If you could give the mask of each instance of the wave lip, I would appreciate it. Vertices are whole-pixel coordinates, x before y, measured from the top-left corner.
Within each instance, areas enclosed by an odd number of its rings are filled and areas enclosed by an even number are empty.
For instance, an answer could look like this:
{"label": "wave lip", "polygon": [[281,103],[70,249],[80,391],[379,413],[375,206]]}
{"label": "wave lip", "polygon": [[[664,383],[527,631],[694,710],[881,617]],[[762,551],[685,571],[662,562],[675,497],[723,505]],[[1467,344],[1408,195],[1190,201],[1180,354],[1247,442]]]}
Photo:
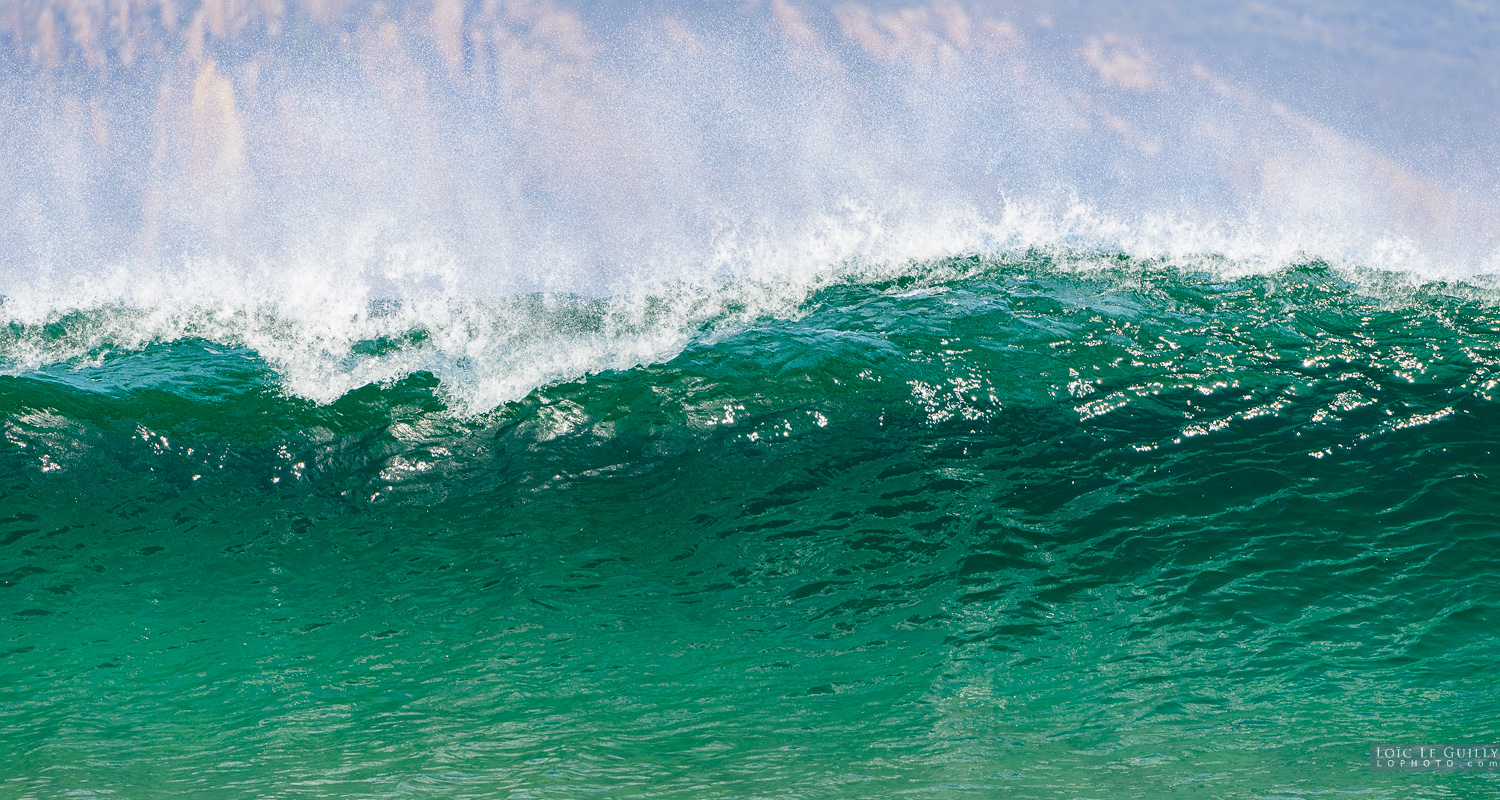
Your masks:
{"label": "wave lip", "polygon": [[[790,318],[806,313],[807,300],[828,287],[904,279],[932,286],[1021,262],[1052,272],[1125,274],[1155,265],[1178,275],[1202,274],[1227,279],[1281,271],[1301,263],[1359,264],[1346,255],[1323,261],[1289,234],[1266,246],[1262,238],[1165,221],[1153,225],[1125,226],[1075,204],[1065,213],[1010,209],[1001,225],[980,225],[971,219],[895,231],[863,221],[824,227],[789,249],[762,242],[721,246],[717,264],[691,278],[651,279],[590,294],[544,291],[487,297],[463,292],[463,282],[438,269],[403,283],[419,271],[319,270],[310,267],[289,285],[278,270],[226,281],[222,265],[187,266],[184,280],[143,282],[128,274],[92,286],[24,292],[0,303],[0,363],[12,374],[58,364],[93,366],[114,354],[187,339],[247,348],[275,369],[287,394],[326,404],[363,385],[387,383],[421,371],[437,377],[446,400],[461,413],[480,414],[541,387],[591,374],[670,360],[692,341],[718,337],[768,318]],[[1390,294],[1393,284],[1415,287],[1427,281],[1409,260],[1409,272],[1392,272],[1386,280],[1351,265],[1339,268],[1375,291]],[[1369,260],[1400,249],[1378,241]],[[1472,291],[1483,293],[1484,280],[1475,278]]]}
{"label": "wave lip", "polygon": [[[906,286],[926,292],[1017,269],[1053,276],[1170,287],[1297,273],[1308,253],[1285,238],[1279,252],[1246,246],[1257,257],[1241,261],[1223,254],[1245,244],[1219,241],[1220,251],[1196,252],[1189,249],[1213,238],[1183,226],[1163,225],[1146,235],[1121,236],[1132,229],[1082,213],[1059,225],[1038,216],[1012,219],[1006,227],[958,224],[929,235],[822,237],[820,247],[799,249],[789,256],[761,245],[731,269],[712,271],[695,281],[656,282],[596,295],[544,292],[494,297],[465,296],[451,285],[397,299],[372,296],[371,282],[278,285],[273,282],[188,281],[174,288],[128,286],[126,300],[76,307],[63,298],[25,297],[0,304],[0,366],[13,375],[55,367],[96,368],[121,355],[172,342],[196,341],[245,350],[274,370],[281,392],[325,405],[362,386],[391,383],[421,372],[433,376],[442,400],[459,416],[476,416],[523,398],[540,388],[604,372],[669,361],[695,343],[709,343],[774,320],[791,320],[816,312],[822,294],[836,287]],[[1494,303],[1495,282],[1482,276],[1459,282],[1434,282],[1415,272],[1384,271],[1311,259],[1340,277],[1346,291],[1400,306],[1447,294],[1488,305]],[[82,293],[83,297],[110,298],[119,286]],[[1141,256],[1118,248],[1126,243]]]}

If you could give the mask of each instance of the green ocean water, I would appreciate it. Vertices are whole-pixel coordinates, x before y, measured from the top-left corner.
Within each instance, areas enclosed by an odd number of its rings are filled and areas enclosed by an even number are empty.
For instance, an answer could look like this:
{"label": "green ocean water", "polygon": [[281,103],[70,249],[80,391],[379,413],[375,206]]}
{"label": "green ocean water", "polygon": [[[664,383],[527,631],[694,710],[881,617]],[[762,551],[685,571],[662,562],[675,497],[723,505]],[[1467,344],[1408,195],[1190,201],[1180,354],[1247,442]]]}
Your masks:
{"label": "green ocean water", "polygon": [[[518,798],[1246,797],[1474,798],[1500,794],[1494,775],[1370,773],[1369,744],[1378,741],[1492,743],[1500,738],[1499,637],[1500,310],[1492,288],[1312,265],[1237,278],[1121,258],[1080,270],[1034,255],[915,268],[906,280],[828,286],[791,316],[704,334],[673,360],[547,386],[479,417],[448,409],[440,382],[427,372],[356,390],[325,406],[286,395],[275,369],[234,342],[164,341],[0,376],[0,797],[223,798],[469,797]],[[107,311],[0,329],[0,352],[76,335]],[[426,332],[366,349],[420,348]]]}

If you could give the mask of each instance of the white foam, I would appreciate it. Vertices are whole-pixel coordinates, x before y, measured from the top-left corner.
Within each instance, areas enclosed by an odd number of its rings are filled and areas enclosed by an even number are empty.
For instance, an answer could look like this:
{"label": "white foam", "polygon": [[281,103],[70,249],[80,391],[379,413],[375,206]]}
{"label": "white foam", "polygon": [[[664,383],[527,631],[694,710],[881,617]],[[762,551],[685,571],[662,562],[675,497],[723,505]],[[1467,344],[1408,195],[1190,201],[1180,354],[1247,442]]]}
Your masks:
{"label": "white foam", "polygon": [[[796,314],[810,295],[829,284],[935,271],[952,256],[1003,258],[1045,249],[1061,269],[1110,269],[1116,254],[1233,276],[1313,261],[1399,272],[1419,280],[1462,279],[1500,270],[1496,215],[1487,202],[1402,170],[1384,156],[1206,71],[1131,48],[1128,75],[1101,52],[1048,49],[1021,27],[949,4],[899,18],[905,39],[878,12],[849,7],[829,16],[779,3],[728,26],[658,15],[601,33],[578,13],[540,3],[464,19],[461,39],[414,18],[354,20],[328,39],[331,57],[299,53],[273,37],[162,62],[158,84],[124,84],[102,73],[70,82],[17,79],[0,88],[5,116],[0,154],[0,319],[14,324],[0,357],[12,372],[192,337],[252,348],[277,370],[288,393],[326,403],[359,386],[428,370],[456,409],[477,414],[554,381],[671,358],[690,342],[764,317]],[[473,56],[454,60],[453,40],[472,42]]]}

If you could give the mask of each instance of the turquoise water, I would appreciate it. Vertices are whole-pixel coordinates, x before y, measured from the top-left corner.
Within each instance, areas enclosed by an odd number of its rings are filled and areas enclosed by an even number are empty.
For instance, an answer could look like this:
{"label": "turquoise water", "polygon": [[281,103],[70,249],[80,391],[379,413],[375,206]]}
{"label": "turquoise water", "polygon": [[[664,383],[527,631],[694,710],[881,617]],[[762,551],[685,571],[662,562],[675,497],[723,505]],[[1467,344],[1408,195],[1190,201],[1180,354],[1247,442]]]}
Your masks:
{"label": "turquoise water", "polygon": [[[546,385],[483,414],[462,409],[430,371],[363,386],[321,405],[288,394],[275,367],[236,342],[187,337],[134,346],[103,344],[49,367],[16,363],[0,387],[0,797],[438,797],[1490,797],[1500,789],[1489,774],[1371,774],[1367,747],[1376,740],[1490,742],[1500,737],[1496,476],[1500,463],[1500,307],[1485,283],[1443,284],[1313,263],[1242,277],[1106,256],[1076,262],[1036,253],[913,265],[900,280],[835,282],[787,314],[705,326],[670,360]],[[98,309],[0,329],[0,345],[11,355],[88,337],[112,312]],[[355,349],[387,355],[426,349],[435,332],[418,328]]]}

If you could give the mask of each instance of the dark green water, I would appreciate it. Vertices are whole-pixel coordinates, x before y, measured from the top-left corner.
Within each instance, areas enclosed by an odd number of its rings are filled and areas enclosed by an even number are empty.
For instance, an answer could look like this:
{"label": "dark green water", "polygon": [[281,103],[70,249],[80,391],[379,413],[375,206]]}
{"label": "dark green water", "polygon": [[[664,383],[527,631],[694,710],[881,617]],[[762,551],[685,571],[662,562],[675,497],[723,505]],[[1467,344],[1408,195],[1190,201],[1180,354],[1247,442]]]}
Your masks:
{"label": "dark green water", "polygon": [[[186,340],[0,378],[0,798],[582,797],[780,798],[1495,797],[1500,787],[1488,774],[1371,774],[1370,742],[1500,741],[1500,524],[1499,310],[1485,291],[1308,267],[1232,280],[1128,262],[1095,274],[1068,273],[1041,257],[979,267],[946,282],[837,286],[814,296],[799,315],[696,344],[671,361],[548,387],[477,419],[445,413],[438,381],[424,374],[355,391],[324,407],[281,394],[277,375],[250,351]],[[41,331],[11,326],[6,347],[89,323],[85,314]]]}

